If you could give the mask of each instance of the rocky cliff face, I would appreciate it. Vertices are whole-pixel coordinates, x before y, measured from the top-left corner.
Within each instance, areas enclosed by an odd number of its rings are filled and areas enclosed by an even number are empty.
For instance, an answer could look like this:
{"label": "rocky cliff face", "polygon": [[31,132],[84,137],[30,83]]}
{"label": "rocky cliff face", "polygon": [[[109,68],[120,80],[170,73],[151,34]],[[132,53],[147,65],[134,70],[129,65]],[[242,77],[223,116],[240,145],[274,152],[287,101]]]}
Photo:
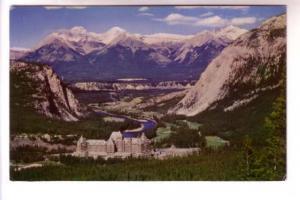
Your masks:
{"label": "rocky cliff face", "polygon": [[230,45],[223,50],[220,55],[215,58],[201,75],[199,80],[196,84],[180,102],[172,109],[168,112],[185,115],[193,116],[207,109],[211,109],[217,106],[221,100],[226,101],[227,105],[224,105],[226,111],[226,106],[229,108],[235,107],[242,102],[246,102],[252,99],[260,92],[277,87],[280,82],[280,78],[285,69],[286,55],[286,15],[282,15],[277,17],[273,17],[267,20],[258,28],[250,31],[244,34],[237,39]]}
{"label": "rocky cliff face", "polygon": [[[34,108],[38,112],[42,114],[52,118],[61,119],[67,121],[77,121],[79,118],[84,116],[86,112],[86,108],[80,105],[78,101],[75,97],[71,90],[65,86],[59,78],[49,66],[37,64],[21,62],[11,62],[10,71],[12,75],[17,77],[18,82],[11,82],[13,89],[25,90],[25,89],[29,91],[24,98],[28,98],[28,100],[23,106]],[[14,91],[11,91],[12,95],[14,95]],[[19,103],[18,101],[13,103]]]}

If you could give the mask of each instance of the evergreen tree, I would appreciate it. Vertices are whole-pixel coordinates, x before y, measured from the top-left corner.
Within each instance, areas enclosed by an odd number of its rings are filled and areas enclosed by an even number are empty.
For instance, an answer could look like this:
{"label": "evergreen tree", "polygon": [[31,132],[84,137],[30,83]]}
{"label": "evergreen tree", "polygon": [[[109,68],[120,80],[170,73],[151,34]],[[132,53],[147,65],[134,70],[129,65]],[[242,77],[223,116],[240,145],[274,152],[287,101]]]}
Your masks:
{"label": "evergreen tree", "polygon": [[285,178],[286,171],[286,91],[285,76],[283,76],[282,84],[280,90],[280,94],[274,103],[272,107],[272,111],[269,116],[266,117],[264,125],[264,132],[263,132],[265,140],[265,147],[257,149],[253,149],[252,142],[251,138],[247,135],[244,140],[243,145],[244,158],[241,167],[243,179],[250,180],[281,180]]}

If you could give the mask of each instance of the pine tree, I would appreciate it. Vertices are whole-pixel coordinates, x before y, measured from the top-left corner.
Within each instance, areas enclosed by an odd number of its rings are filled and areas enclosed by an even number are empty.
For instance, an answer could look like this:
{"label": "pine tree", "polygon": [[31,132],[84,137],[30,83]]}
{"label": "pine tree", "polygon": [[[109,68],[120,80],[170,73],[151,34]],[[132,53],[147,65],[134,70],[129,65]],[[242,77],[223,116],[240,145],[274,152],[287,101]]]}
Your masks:
{"label": "pine tree", "polygon": [[282,82],[280,90],[280,94],[275,101],[272,107],[272,111],[269,116],[266,117],[264,125],[264,132],[262,133],[265,137],[265,146],[261,149],[254,149],[253,147],[251,138],[247,135],[244,139],[243,144],[243,150],[244,154],[243,159],[243,164],[241,165],[242,171],[243,179],[250,180],[281,180],[285,178],[286,168],[286,91],[285,76],[283,76]]}
{"label": "pine tree", "polygon": [[275,179],[283,179],[285,175],[286,161],[286,94],[285,79],[284,77],[280,95],[276,100],[273,105],[273,110],[271,114],[266,118],[265,123],[265,131],[268,137],[266,141],[265,154],[262,160],[264,161],[267,169],[267,172],[272,180]]}

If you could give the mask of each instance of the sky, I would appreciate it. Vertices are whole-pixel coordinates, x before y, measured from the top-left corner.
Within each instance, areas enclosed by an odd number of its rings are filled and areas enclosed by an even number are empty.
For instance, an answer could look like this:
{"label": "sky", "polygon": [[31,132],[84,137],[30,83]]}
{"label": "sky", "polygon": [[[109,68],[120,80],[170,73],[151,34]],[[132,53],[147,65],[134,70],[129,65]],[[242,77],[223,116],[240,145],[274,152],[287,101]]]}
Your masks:
{"label": "sky", "polygon": [[101,6],[85,7],[81,6],[73,7],[21,6],[11,7],[10,16],[10,47],[32,48],[42,39],[49,34],[60,29],[68,29],[77,26],[83,26],[89,31],[99,33],[104,32],[114,26],[118,26],[132,33],[148,34],[159,33],[169,33],[189,35],[206,30],[221,28],[230,25],[232,25],[247,29],[255,28],[266,19],[286,12],[286,6],[146,6]]}

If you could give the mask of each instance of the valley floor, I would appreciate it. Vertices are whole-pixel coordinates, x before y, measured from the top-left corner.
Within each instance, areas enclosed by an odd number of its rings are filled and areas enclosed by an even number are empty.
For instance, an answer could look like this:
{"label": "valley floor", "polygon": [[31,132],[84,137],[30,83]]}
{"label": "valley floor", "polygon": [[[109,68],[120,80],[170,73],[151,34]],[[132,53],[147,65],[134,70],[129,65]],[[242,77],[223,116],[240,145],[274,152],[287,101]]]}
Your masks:
{"label": "valley floor", "polygon": [[[280,153],[281,164],[276,165],[277,171],[270,170],[274,165],[264,156],[269,147],[268,138],[263,127],[267,116],[272,112],[272,105],[280,93],[278,89],[265,93],[245,106],[230,112],[210,111],[198,116],[189,118],[181,116],[166,115],[167,109],[180,99],[185,91],[173,91],[163,94],[164,98],[155,98],[146,93],[134,95],[128,97],[120,96],[120,100],[109,103],[97,101],[102,98],[86,99],[87,96],[79,96],[81,103],[88,104],[90,108],[95,111],[103,110],[115,114],[111,116],[91,116],[78,122],[64,122],[43,118],[29,111],[26,119],[14,114],[15,119],[12,127],[18,134],[27,133],[27,139],[34,143],[38,142],[41,147],[41,141],[46,143],[46,148],[30,147],[11,149],[11,180],[37,181],[42,180],[87,180],[94,181],[117,180],[121,181],[130,180],[172,180],[254,180],[285,180],[285,162]],[[83,135],[88,138],[101,139],[107,139],[111,132],[121,128],[132,129],[138,128],[140,124],[133,124],[122,115],[126,115],[130,119],[134,118],[143,119],[154,118],[157,122],[157,127],[146,132],[147,137],[153,138],[155,148],[166,148],[172,145],[183,148],[200,147],[202,152],[185,157],[176,157],[163,160],[130,158],[123,160],[113,158],[109,160],[71,157],[66,154],[73,152],[64,147],[71,146],[73,150],[79,136]],[[64,145],[52,150],[47,149],[48,143],[52,145]],[[280,147],[275,147],[276,152]],[[11,135],[14,139],[17,135]],[[40,122],[33,124],[32,121]]]}

